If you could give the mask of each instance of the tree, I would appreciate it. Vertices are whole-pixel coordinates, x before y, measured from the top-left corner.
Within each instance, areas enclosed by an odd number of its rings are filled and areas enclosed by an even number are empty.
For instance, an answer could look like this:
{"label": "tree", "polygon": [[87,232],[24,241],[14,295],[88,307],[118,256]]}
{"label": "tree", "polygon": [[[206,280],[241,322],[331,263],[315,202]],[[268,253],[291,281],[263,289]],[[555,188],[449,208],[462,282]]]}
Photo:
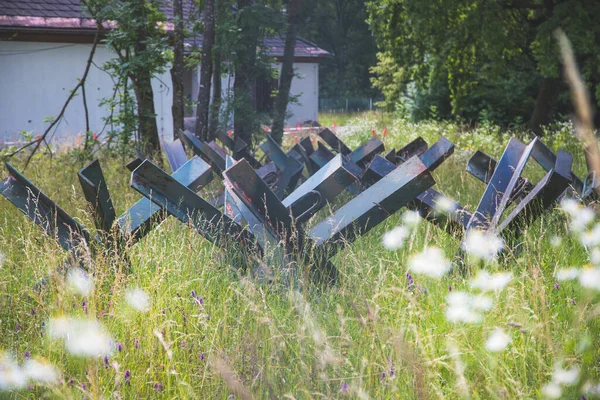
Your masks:
{"label": "tree", "polygon": [[299,15],[301,0],[290,0],[288,4],[288,26],[285,39],[285,43],[278,94],[276,98],[273,122],[272,127],[272,135],[275,140],[281,144],[283,137],[283,132],[291,84],[294,74],[293,66],[297,32],[299,20]]}
{"label": "tree", "polygon": [[[99,22],[106,21],[114,22],[115,27],[108,32],[106,43],[109,48],[116,53],[117,57],[107,62],[104,67],[115,79],[118,85],[122,85],[122,96],[127,99],[130,82],[134,92],[136,112],[134,128],[138,142],[145,153],[150,156],[160,153],[160,148],[152,85],[152,78],[156,73],[164,72],[170,60],[169,57],[167,37],[163,29],[166,17],[160,10],[161,0],[91,0],[86,3],[86,8],[95,20]],[[127,105],[120,112],[129,112],[131,108]],[[130,135],[130,131],[125,134]]]}
{"label": "tree", "polygon": [[174,22],[173,45],[173,52],[174,56],[173,63],[171,70],[171,74],[173,87],[173,102],[172,106],[173,128],[173,135],[176,140],[179,130],[184,130],[184,86],[183,81],[184,59],[184,31],[183,0],[173,0]]}
{"label": "tree", "polygon": [[322,61],[319,70],[319,89],[320,97],[331,98],[346,96],[379,96],[379,91],[371,86],[369,68],[376,63],[377,46],[366,21],[368,17],[365,0],[303,0],[302,14],[301,18],[302,22],[298,28],[299,35],[331,53],[331,57]]}
{"label": "tree", "polygon": [[[448,86],[454,114],[459,116],[473,93],[481,92],[482,87],[508,81],[507,72],[517,71],[522,66],[533,73],[522,84],[534,79],[538,86],[536,101],[531,101],[530,126],[535,132],[540,133],[540,126],[549,122],[557,109],[559,94],[563,89],[560,79],[560,62],[553,31],[560,26],[572,40],[587,83],[596,89],[596,103],[600,97],[600,78],[597,68],[597,56],[600,52],[600,30],[595,22],[600,18],[600,3],[581,0],[491,0],[483,2],[475,2],[463,0],[446,0],[431,2],[412,0],[373,0],[368,2],[369,22],[380,49],[388,54],[403,68],[414,83],[421,87],[428,87],[433,78],[443,77]],[[495,90],[499,95],[503,90],[503,86],[496,85]],[[405,91],[408,87],[404,81],[399,83]]]}
{"label": "tree", "polygon": [[236,47],[233,109],[234,115],[234,132],[235,136],[250,144],[252,143],[252,138],[254,114],[254,100],[253,91],[256,74],[257,48],[259,40],[259,33],[258,22],[254,15],[254,0],[237,0],[238,7],[237,24],[239,31],[238,45]]}
{"label": "tree", "polygon": [[213,64],[213,46],[215,38],[215,0],[206,0],[204,10],[204,30],[202,48],[202,53],[200,77],[200,86],[198,95],[198,99],[196,121],[196,136],[204,140],[209,140],[208,124],[209,120],[209,111],[211,88],[211,84]]}

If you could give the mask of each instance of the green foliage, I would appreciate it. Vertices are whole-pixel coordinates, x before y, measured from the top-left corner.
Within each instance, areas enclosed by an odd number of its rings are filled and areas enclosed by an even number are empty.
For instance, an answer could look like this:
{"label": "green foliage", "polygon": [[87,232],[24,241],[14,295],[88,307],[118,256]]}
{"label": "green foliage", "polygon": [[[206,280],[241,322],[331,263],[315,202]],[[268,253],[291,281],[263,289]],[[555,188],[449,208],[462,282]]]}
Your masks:
{"label": "green foliage", "polygon": [[[388,106],[398,101],[398,91],[406,95],[409,83],[414,82],[420,90],[430,90],[438,85],[447,85],[453,114],[473,121],[482,110],[489,110],[488,114],[494,121],[508,124],[517,119],[527,121],[532,112],[537,88],[542,77],[560,77],[560,60],[554,30],[561,27],[571,40],[585,79],[594,92],[599,92],[600,76],[599,63],[600,43],[597,39],[600,29],[595,22],[600,16],[600,3],[581,0],[573,0],[558,2],[537,0],[472,2],[461,0],[422,1],[414,0],[373,0],[368,2],[369,22],[380,49],[386,55],[380,57],[379,65],[375,70],[390,87],[391,57],[405,72],[396,78],[397,90],[387,92],[386,101]],[[563,101],[559,107],[559,112],[566,115],[570,107]]]}
{"label": "green foliage", "polygon": [[304,14],[302,18],[303,22],[299,27],[298,36],[316,43],[320,47],[330,52],[331,56],[321,62],[319,72],[319,95],[323,98],[339,98],[360,96],[365,97],[373,97],[379,95],[378,91],[371,88],[369,68],[376,63],[376,45],[373,37],[366,22],[367,16],[365,2],[360,0],[347,0],[343,1],[325,0],[303,0],[302,9]]}

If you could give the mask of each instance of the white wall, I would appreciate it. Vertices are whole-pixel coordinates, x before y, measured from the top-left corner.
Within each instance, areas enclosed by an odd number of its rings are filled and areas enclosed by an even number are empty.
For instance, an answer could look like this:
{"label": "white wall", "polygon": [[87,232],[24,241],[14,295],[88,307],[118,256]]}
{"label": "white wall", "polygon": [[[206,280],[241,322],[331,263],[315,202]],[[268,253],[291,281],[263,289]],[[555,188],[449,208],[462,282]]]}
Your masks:
{"label": "white wall", "polygon": [[[318,85],[319,79],[319,63],[294,63],[295,74],[290,91],[290,95],[294,96],[299,95],[298,100],[298,104],[288,104],[288,111],[291,115],[286,121],[286,127],[296,127],[298,124],[308,120],[318,121],[318,97],[319,89]],[[234,79],[232,75],[227,75],[222,78],[222,98],[226,99],[233,94],[233,90]],[[190,95],[193,100],[197,100],[200,75],[200,66],[198,66],[191,75],[194,80],[188,85],[191,85]],[[281,63],[277,63],[272,66],[281,72]],[[231,118],[229,123],[233,124],[233,118]],[[195,117],[195,108],[193,114]]]}
{"label": "white wall", "polygon": [[[19,131],[26,130],[31,132],[35,135],[42,134],[49,124],[42,121],[47,117],[54,117],[58,115],[68,95],[84,72],[91,45],[87,44],[74,44],[8,41],[0,41],[0,142],[20,139]],[[113,85],[111,77],[105,72],[98,68],[113,57],[108,49],[102,45],[97,48],[94,61],[98,67],[92,65],[86,83],[86,90],[91,130],[95,133],[100,133],[104,125],[102,118],[108,115],[106,108],[98,105],[102,98],[112,97]],[[172,96],[170,75],[168,71],[153,81],[153,85],[159,133],[167,138],[172,138],[172,116],[171,112]],[[63,119],[59,124],[55,137],[58,141],[72,141],[85,132],[85,119],[82,98],[80,94],[71,101]]]}
{"label": "white wall", "polygon": [[[292,81],[290,92],[290,96],[300,95],[298,99],[298,104],[288,104],[288,111],[292,114],[286,121],[286,126],[291,127],[297,126],[298,124],[308,120],[318,121],[318,97],[319,89],[318,85],[319,79],[319,75],[318,63],[295,63],[294,66],[295,75]],[[278,63],[274,66],[281,71],[281,64]]]}

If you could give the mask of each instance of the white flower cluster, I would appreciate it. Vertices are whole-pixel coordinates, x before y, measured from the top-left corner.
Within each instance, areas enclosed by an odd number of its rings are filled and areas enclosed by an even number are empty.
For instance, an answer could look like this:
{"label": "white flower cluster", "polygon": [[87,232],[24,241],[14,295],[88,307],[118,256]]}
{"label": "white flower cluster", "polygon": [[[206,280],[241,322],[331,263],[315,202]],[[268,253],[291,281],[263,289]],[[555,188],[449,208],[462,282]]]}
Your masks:
{"label": "white flower cluster", "polygon": [[111,353],[114,347],[114,343],[106,330],[100,322],[96,320],[61,317],[49,319],[48,328],[49,335],[54,338],[64,340],[67,351],[74,355],[89,357],[102,357]]}
{"label": "white flower cluster", "polygon": [[146,312],[150,310],[150,298],[148,294],[143,290],[139,288],[132,288],[128,289],[125,295],[126,300],[129,305],[136,310],[142,312]]}
{"label": "white flower cluster", "polygon": [[484,295],[472,295],[463,291],[452,291],[446,297],[447,306],[446,313],[447,320],[454,323],[458,323],[462,322],[467,323],[477,323],[481,322],[483,312],[490,310],[493,305],[493,302],[491,298]]}
{"label": "white flower cluster", "polygon": [[595,215],[594,211],[590,208],[581,206],[576,200],[572,199],[563,199],[561,202],[561,208],[571,217],[570,228],[573,232],[580,233],[584,231],[591,223],[594,219]]}
{"label": "white flower cluster", "polygon": [[556,279],[559,281],[573,280],[578,279],[579,283],[582,287],[595,290],[600,291],[600,267],[593,266],[591,267],[581,269],[572,267],[557,270],[555,274]]}
{"label": "white flower cluster", "polygon": [[[472,295],[466,292],[460,291],[456,291],[448,294],[446,298],[447,305],[446,314],[447,320],[451,322],[477,323],[481,322],[484,311],[488,311],[493,306],[493,300],[484,294]],[[484,293],[489,292],[493,292],[497,293],[504,289],[512,279],[512,273],[499,273],[491,274],[486,271],[480,271],[476,277],[470,280],[470,287]],[[497,349],[500,347],[499,343],[503,343],[507,339],[498,332],[494,332],[488,341],[489,348]],[[492,351],[500,351],[498,350],[489,350]]]}
{"label": "white flower cluster", "polygon": [[575,384],[579,379],[579,368],[575,367],[567,370],[562,368],[561,364],[555,364],[554,370],[551,381],[547,384],[542,387],[542,393],[546,398],[553,399],[557,399],[562,397],[562,386],[567,386]]}
{"label": "white flower cluster", "polygon": [[67,274],[67,282],[71,288],[83,296],[88,297],[92,293],[94,286],[93,278],[88,273],[84,271],[80,268],[70,268]]}
{"label": "white flower cluster", "polygon": [[476,229],[472,229],[467,232],[466,237],[462,245],[463,249],[470,255],[482,260],[489,261],[496,258],[498,254],[504,247],[504,241],[493,232],[484,231]]}
{"label": "white flower cluster", "polygon": [[385,248],[389,250],[398,250],[403,246],[405,241],[409,236],[414,228],[420,223],[421,218],[417,212],[413,211],[405,211],[402,216],[402,225],[396,227],[392,230],[384,234],[382,241]]}
{"label": "white flower cluster", "polygon": [[409,270],[417,274],[421,274],[436,278],[440,278],[450,270],[451,266],[449,261],[445,258],[442,250],[436,247],[427,247],[421,252],[411,256],[408,262],[409,266]]}
{"label": "white flower cluster", "polygon": [[23,389],[28,383],[51,384],[58,381],[59,373],[53,365],[35,360],[29,359],[21,366],[17,364],[15,360],[7,354],[0,354],[0,391],[5,390],[5,391]]}
{"label": "white flower cluster", "polygon": [[496,328],[489,336],[486,342],[485,346],[488,351],[493,352],[501,352],[507,348],[511,341],[511,337],[500,328]]}

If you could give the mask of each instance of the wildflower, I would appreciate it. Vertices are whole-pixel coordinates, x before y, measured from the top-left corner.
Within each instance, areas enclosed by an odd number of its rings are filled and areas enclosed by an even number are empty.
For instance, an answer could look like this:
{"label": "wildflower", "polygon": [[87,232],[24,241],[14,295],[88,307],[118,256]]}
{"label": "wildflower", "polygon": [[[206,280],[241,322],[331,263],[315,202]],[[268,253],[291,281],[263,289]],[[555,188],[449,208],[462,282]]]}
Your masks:
{"label": "wildflower", "polygon": [[564,268],[557,270],[555,275],[557,280],[560,281],[571,280],[575,279],[579,276],[580,270],[577,268],[572,267],[570,268]]}
{"label": "wildflower", "polygon": [[25,374],[29,379],[40,383],[49,384],[54,383],[58,381],[59,374],[55,367],[50,364],[46,363],[42,363],[38,361],[34,360],[27,360],[24,365],[23,370]]}
{"label": "wildflower", "polygon": [[554,289],[556,290],[560,289],[560,285],[557,283],[554,284]]}
{"label": "wildflower", "polygon": [[25,361],[26,360],[30,359],[30,351],[25,351],[24,354]]}
{"label": "wildflower", "polygon": [[4,355],[0,354],[0,390],[10,390],[21,389],[25,387],[27,383],[27,376],[19,366],[12,358],[5,354]]}
{"label": "wildflower", "polygon": [[342,382],[340,390],[340,393],[346,393],[348,390],[349,386],[347,382]]}
{"label": "wildflower", "polygon": [[487,340],[485,345],[487,350],[493,352],[500,352],[506,349],[511,340],[510,336],[501,329],[497,327],[490,335]]}
{"label": "wildflower", "polygon": [[391,250],[396,250],[402,247],[405,241],[408,237],[411,231],[407,227],[403,226],[397,226],[392,230],[384,234],[383,239],[383,244],[386,249]]}
{"label": "wildflower", "polygon": [[441,277],[450,270],[450,263],[446,260],[442,251],[436,247],[430,247],[424,249],[422,252],[412,256],[409,260],[409,267],[414,273],[423,274],[435,278],[439,278]]}
{"label": "wildflower", "polygon": [[402,221],[404,225],[412,228],[417,226],[421,221],[421,217],[418,212],[410,210],[403,212],[402,219]]}
{"label": "wildflower", "polygon": [[205,360],[205,355],[206,354],[202,353],[200,355],[200,360],[203,361]]}
{"label": "wildflower", "polygon": [[382,381],[385,380],[386,376],[386,372],[381,372],[380,375],[380,377]]}
{"label": "wildflower", "polygon": [[453,322],[478,323],[482,318],[482,311],[486,311],[490,309],[492,305],[492,300],[488,297],[482,295],[472,296],[465,292],[459,291],[452,291],[446,296],[446,300],[448,307],[446,310],[446,317],[448,321]]}
{"label": "wildflower", "polygon": [[550,383],[545,385],[542,388],[542,393],[545,398],[552,399],[556,399],[560,398],[562,394],[562,391],[561,386],[555,383]]}
{"label": "wildflower", "polygon": [[74,378],[71,377],[68,382],[69,387],[70,386],[74,386]]}
{"label": "wildflower", "polygon": [[156,382],[158,383],[154,383],[153,387],[157,393],[163,391],[164,389],[164,385],[162,383]]}
{"label": "wildflower", "polygon": [[134,345],[135,349],[139,349],[141,347],[140,344],[139,339],[136,339],[134,343]]}
{"label": "wildflower", "polygon": [[106,369],[108,369],[110,365],[110,357],[107,355],[105,355],[103,359],[104,363],[105,370]]}
{"label": "wildflower", "polygon": [[561,208],[569,214],[571,218],[570,229],[575,232],[580,232],[584,230],[593,220],[595,216],[594,211],[587,207],[583,207],[578,204],[576,200],[570,199],[565,199],[561,201]]}
{"label": "wildflower", "polygon": [[409,273],[406,274],[407,282],[407,288],[410,290],[414,289],[414,281],[412,275]]}
{"label": "wildflower", "polygon": [[559,364],[555,364],[552,381],[556,383],[566,385],[570,385],[574,384],[578,381],[579,375],[579,367],[573,367],[567,370],[562,368]]}
{"label": "wildflower", "polygon": [[112,351],[112,340],[102,325],[97,320],[91,320],[61,317],[62,318],[54,318],[49,321],[48,328],[51,337],[65,340],[66,348],[71,354],[89,357],[100,357],[104,356]]}
{"label": "wildflower", "polygon": [[463,243],[462,247],[467,253],[480,259],[487,260],[494,259],[504,246],[504,241],[494,233],[475,229],[472,229],[467,232],[465,241]]}
{"label": "wildflower", "polygon": [[87,305],[85,301],[82,301],[82,307],[83,311],[87,314]]}
{"label": "wildflower", "polygon": [[123,350],[123,345],[121,343],[117,343],[116,346],[117,351],[122,352]]}
{"label": "wildflower", "polygon": [[593,289],[600,291],[600,267],[592,267],[581,270],[579,276],[579,281],[581,286],[586,288]]}
{"label": "wildflower", "polygon": [[144,312],[148,311],[150,308],[150,298],[146,292],[141,289],[137,288],[132,288],[134,289],[129,289],[126,293],[126,300],[129,305],[133,308],[139,311]]}
{"label": "wildflower", "polygon": [[580,233],[579,238],[580,242],[585,246],[590,247],[596,246],[600,244],[600,223],[596,223],[592,229],[588,231]]}
{"label": "wildflower", "polygon": [[204,300],[203,297],[198,296],[194,290],[191,291],[191,296],[193,297],[195,301],[198,305],[202,305],[204,304]]}
{"label": "wildflower", "polygon": [[127,383],[130,383],[131,375],[131,374],[130,370],[126,370],[124,374],[124,378]]}
{"label": "wildflower", "polygon": [[94,285],[92,277],[86,272],[80,268],[70,268],[67,274],[67,282],[70,287],[74,290],[80,294],[85,297],[89,296],[93,290]]}
{"label": "wildflower", "polygon": [[435,200],[435,207],[437,211],[449,213],[455,211],[455,206],[452,200],[444,196],[441,196]]}
{"label": "wildflower", "polygon": [[512,277],[512,273],[502,273],[490,274],[486,271],[481,270],[477,275],[475,279],[471,279],[470,284],[471,288],[478,289],[484,292],[492,291],[499,292],[511,281]]}

